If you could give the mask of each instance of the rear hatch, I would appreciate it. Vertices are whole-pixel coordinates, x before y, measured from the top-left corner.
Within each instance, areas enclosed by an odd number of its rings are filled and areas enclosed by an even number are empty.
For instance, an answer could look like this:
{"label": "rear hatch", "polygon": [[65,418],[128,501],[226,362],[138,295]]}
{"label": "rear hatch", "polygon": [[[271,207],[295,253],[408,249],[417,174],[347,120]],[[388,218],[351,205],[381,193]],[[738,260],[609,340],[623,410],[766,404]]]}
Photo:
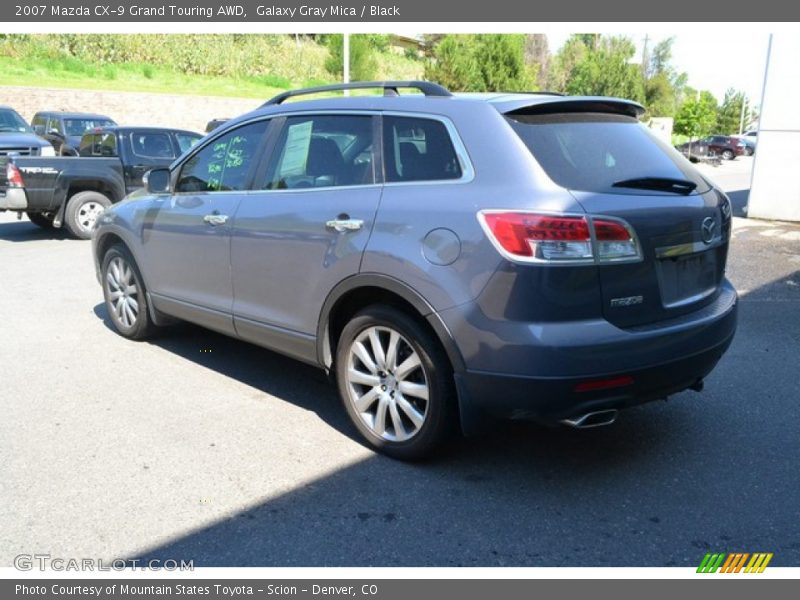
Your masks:
{"label": "rear hatch", "polygon": [[7,169],[8,157],[4,156],[0,156],[0,195],[5,195],[8,185],[7,173]]}
{"label": "rear hatch", "polygon": [[641,259],[635,262],[601,263],[597,265],[605,319],[621,327],[636,327],[680,316],[714,301],[723,281],[730,229],[730,205],[726,197],[711,186],[687,160],[653,134],[631,114],[630,105],[617,112],[590,112],[580,109],[580,103],[554,103],[507,112],[506,118],[552,180],[570,191],[589,216],[602,215],[624,220],[634,232],[641,249]]}

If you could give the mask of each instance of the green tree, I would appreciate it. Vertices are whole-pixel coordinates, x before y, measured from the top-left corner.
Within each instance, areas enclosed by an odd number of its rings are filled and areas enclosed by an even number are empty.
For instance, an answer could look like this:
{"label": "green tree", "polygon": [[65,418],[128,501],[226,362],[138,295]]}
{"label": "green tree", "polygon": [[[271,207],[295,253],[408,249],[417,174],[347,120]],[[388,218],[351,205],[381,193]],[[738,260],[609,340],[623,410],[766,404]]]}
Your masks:
{"label": "green tree", "polygon": [[687,99],[681,106],[675,117],[674,128],[675,133],[689,136],[690,140],[708,135],[716,126],[718,109],[717,102],[713,95],[707,91],[702,91],[694,98]]}
{"label": "green tree", "polygon": [[686,73],[677,73],[671,64],[673,36],[661,41],[655,45],[647,58],[644,70],[645,74],[645,105],[648,115],[656,117],[670,117],[675,115],[679,105],[684,101],[684,91],[688,78]]}
{"label": "green tree", "polygon": [[621,97],[643,102],[645,98],[644,80],[640,66],[631,62],[637,49],[629,38],[620,36],[600,36],[592,34],[573,35],[557,55],[555,60],[553,86],[556,90],[575,95],[597,95]]}
{"label": "green tree", "polygon": [[432,58],[427,61],[425,67],[425,78],[437,82],[454,91],[529,91],[535,88],[535,70],[525,62],[525,36],[513,34],[478,34],[476,35],[447,35],[440,39],[432,49]]}
{"label": "green tree", "polygon": [[[351,34],[349,43],[350,59],[350,80],[355,81],[367,81],[375,78],[378,68],[375,43],[374,37],[380,38],[382,36],[372,36]],[[325,67],[328,72],[340,79],[343,77],[344,54],[342,34],[333,34],[324,39],[329,51],[329,56],[325,63]]]}
{"label": "green tree", "polygon": [[743,104],[746,100],[744,93],[731,88],[726,91],[722,105],[719,110],[717,121],[717,129],[720,133],[727,134],[731,134],[738,133],[741,119]]}

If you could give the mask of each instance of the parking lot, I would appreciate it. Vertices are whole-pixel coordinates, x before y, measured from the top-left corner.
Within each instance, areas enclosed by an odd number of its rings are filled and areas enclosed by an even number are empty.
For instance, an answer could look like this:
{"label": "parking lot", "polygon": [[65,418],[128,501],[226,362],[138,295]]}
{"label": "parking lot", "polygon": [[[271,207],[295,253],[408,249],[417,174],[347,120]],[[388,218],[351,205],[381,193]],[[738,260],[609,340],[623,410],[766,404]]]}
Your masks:
{"label": "parking lot", "polygon": [[[734,343],[699,395],[693,391],[624,412],[611,427],[580,431],[523,423],[503,424],[486,436],[453,442],[437,459],[421,464],[404,464],[370,453],[357,440],[324,373],[265,350],[191,326],[179,326],[150,343],[129,342],[111,331],[92,265],[90,244],[40,229],[8,213],[0,213],[0,407],[0,566],[10,566],[18,553],[45,553],[62,557],[194,559],[195,566],[696,566],[706,552],[774,552],[773,566],[800,564],[800,440],[798,369],[800,357],[800,226],[736,219],[728,271],[741,296],[739,329]],[[740,159],[706,171],[733,195],[736,215],[744,215],[751,159]]]}

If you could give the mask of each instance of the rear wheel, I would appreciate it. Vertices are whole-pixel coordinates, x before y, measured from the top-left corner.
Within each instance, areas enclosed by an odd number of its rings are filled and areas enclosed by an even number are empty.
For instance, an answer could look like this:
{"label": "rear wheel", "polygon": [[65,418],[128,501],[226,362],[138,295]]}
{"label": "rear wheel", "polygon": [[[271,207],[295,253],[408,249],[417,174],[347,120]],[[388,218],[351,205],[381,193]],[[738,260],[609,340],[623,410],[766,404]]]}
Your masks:
{"label": "rear wheel", "polygon": [[28,219],[34,224],[41,228],[46,229],[52,229],[53,227],[54,213],[36,212],[26,212]]}
{"label": "rear wheel", "polygon": [[344,327],[337,346],[336,370],[339,393],[349,417],[364,439],[371,447],[387,455],[404,460],[418,459],[430,454],[447,436],[454,427],[456,416],[451,367],[446,356],[430,332],[406,314],[388,306],[373,306],[359,313]]}
{"label": "rear wheel", "polygon": [[84,191],[73,195],[68,202],[65,214],[65,223],[67,228],[72,235],[80,239],[90,239],[92,231],[98,217],[107,207],[111,206],[111,200],[101,193],[94,191]]}
{"label": "rear wheel", "polygon": [[125,246],[118,244],[111,247],[106,253],[102,262],[102,281],[106,308],[115,329],[125,337],[138,340],[145,339],[154,333],[156,328],[151,319],[149,314],[145,287],[135,261]]}

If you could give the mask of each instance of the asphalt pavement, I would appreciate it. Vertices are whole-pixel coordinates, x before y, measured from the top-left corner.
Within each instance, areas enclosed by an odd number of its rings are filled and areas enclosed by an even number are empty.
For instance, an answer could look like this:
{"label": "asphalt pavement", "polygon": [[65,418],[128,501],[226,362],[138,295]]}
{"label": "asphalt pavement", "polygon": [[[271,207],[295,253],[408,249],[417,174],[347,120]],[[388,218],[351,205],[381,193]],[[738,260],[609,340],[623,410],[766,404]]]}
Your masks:
{"label": "asphalt pavement", "polygon": [[[149,343],[129,342],[111,331],[93,270],[89,243],[73,240],[2,212],[0,228],[0,566],[10,566],[18,553],[45,553],[60,557],[192,559],[198,566],[696,566],[706,552],[774,552],[773,566],[800,566],[800,384],[800,226],[736,218],[728,274],[741,293],[739,330],[732,346],[700,393],[690,392],[624,412],[612,427],[582,431],[508,422],[483,437],[454,441],[434,461],[407,465],[371,453],[358,442],[323,373],[274,353],[191,326],[179,326]],[[749,158],[709,169],[710,176],[746,200]]]}

